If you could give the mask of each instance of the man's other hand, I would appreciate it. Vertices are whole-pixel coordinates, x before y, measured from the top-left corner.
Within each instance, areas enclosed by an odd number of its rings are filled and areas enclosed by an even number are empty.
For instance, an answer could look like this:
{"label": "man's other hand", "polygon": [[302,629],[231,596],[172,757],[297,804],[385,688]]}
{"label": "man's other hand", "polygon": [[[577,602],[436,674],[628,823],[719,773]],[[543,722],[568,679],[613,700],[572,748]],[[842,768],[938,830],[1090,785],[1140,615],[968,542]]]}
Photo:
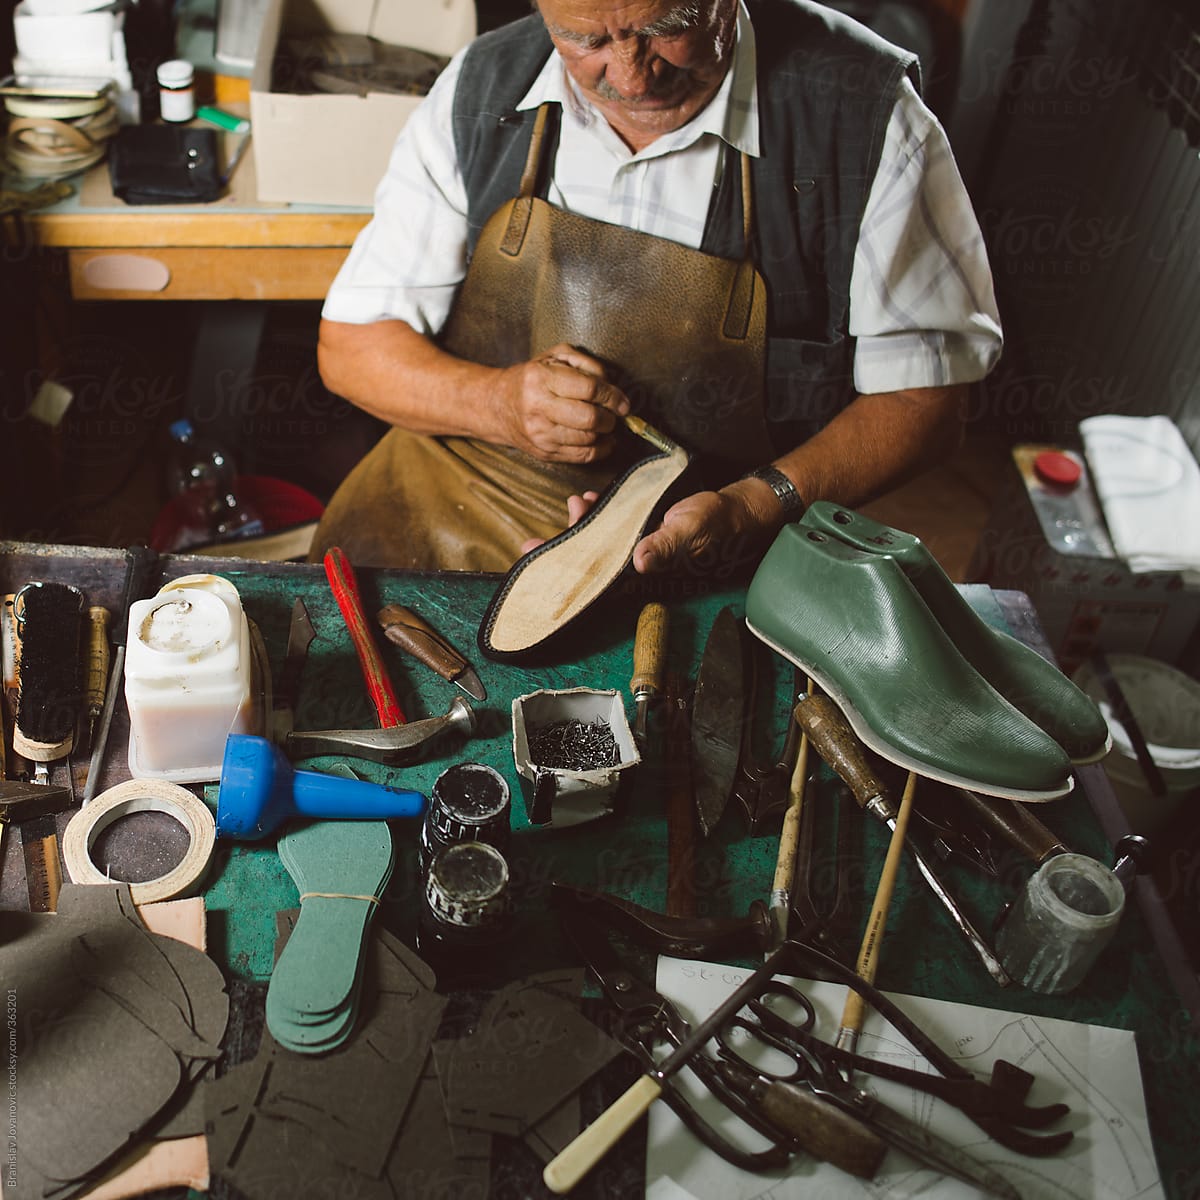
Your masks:
{"label": "man's other hand", "polygon": [[[690,569],[719,575],[739,570],[764,552],[782,523],[768,488],[765,495],[751,483],[742,479],[719,491],[705,491],[688,496],[668,509],[659,527],[639,540],[632,557],[635,570],[643,574]],[[599,496],[591,491],[568,498],[568,528],[574,525],[590,511]],[[520,550],[524,555],[543,543],[531,538]]]}

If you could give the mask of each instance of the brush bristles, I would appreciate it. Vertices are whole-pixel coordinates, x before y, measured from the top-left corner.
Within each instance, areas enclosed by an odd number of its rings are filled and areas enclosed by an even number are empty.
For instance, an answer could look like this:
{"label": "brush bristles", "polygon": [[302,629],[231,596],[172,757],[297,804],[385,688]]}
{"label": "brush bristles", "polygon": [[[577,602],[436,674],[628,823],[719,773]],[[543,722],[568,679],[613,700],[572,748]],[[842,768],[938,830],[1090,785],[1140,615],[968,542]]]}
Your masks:
{"label": "brush bristles", "polygon": [[21,653],[15,738],[27,748],[20,753],[37,761],[47,761],[70,751],[82,701],[80,645],[84,601],[79,589],[58,583],[34,583],[20,592],[19,630]]}

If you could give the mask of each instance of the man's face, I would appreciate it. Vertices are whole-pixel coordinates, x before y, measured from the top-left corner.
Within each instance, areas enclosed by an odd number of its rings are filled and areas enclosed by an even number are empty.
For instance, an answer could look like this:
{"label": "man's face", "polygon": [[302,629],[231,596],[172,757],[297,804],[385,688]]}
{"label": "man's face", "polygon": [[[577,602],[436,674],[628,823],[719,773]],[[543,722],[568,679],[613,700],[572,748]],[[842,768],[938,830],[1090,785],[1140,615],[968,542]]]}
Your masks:
{"label": "man's face", "polygon": [[537,0],[538,8],[556,48],[574,82],[624,140],[637,151],[658,137],[683,125],[710,100],[719,88],[731,58],[738,0]]}

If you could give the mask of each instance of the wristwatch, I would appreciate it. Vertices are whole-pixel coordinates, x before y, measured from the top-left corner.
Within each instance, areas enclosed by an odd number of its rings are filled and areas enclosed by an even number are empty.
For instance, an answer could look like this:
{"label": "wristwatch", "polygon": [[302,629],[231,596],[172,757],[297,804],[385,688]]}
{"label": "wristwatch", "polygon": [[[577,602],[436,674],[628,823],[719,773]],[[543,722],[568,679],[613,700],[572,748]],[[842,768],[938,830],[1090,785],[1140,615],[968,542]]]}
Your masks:
{"label": "wristwatch", "polygon": [[745,479],[758,479],[768,484],[781,504],[784,520],[790,522],[798,520],[806,510],[807,505],[792,482],[782,471],[771,465],[766,465],[753,469],[741,477]]}

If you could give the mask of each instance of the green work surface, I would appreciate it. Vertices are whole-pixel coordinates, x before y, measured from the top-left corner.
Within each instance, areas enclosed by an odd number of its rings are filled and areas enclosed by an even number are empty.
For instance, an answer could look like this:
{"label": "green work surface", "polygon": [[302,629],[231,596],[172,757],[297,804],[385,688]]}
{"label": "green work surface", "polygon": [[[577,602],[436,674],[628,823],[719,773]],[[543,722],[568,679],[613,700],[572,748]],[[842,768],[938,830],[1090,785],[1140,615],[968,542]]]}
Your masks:
{"label": "green work surface", "polygon": [[[646,760],[625,775],[615,815],[565,830],[530,824],[512,754],[512,699],[537,690],[582,687],[618,690],[632,722],[632,644],[638,613],[649,598],[664,601],[669,611],[668,670],[691,684],[711,622],[725,604],[743,613],[744,588],[688,579],[652,584],[637,579],[606,596],[569,636],[548,647],[541,661],[521,665],[488,663],[476,649],[476,629],[498,582],[494,577],[358,570],[368,622],[383,604],[406,604],[460,649],[479,671],[489,698],[475,707],[480,728],[472,739],[450,743],[444,755],[402,769],[345,759],[366,778],[428,794],[437,776],[452,763],[473,761],[492,766],[508,781],[512,794],[511,888],[515,905],[513,931],[497,959],[461,965],[484,986],[575,961],[547,897],[556,879],[611,893],[660,912],[665,909],[667,867],[666,798],[674,765],[664,757],[662,719],[652,720]],[[1137,905],[1129,904],[1116,938],[1078,991],[1063,997],[996,986],[906,858],[897,881],[876,981],[884,990],[1134,1030],[1137,1040],[1155,1146],[1167,1196],[1184,1197],[1195,1189],[1197,1036]],[[296,719],[297,729],[370,728],[376,724],[351,640],[319,566],[166,559],[168,576],[212,569],[236,584],[247,613],[262,633],[276,676],[283,660],[293,602],[303,598],[316,631],[302,679]],[[210,953],[233,974],[258,981],[270,976],[277,910],[296,907],[297,890],[268,839],[260,843],[219,843],[206,888]],[[741,916],[770,892],[778,844],[778,819],[762,836],[751,837],[734,801],[711,837],[700,845],[696,874],[700,916]],[[970,918],[986,936],[1034,869],[1031,863],[1006,853],[998,881],[949,863],[942,872]],[[376,918],[411,945],[419,909],[418,820],[392,821],[396,867]],[[1087,794],[1102,774],[1094,767],[1081,769],[1074,793],[1040,808],[1038,814],[1070,848],[1109,862],[1112,850]],[[459,690],[376,635],[402,708],[410,721],[443,713]],[[887,829],[864,815],[850,829],[855,857],[847,957],[853,961],[887,846]],[[789,720],[793,681],[790,664],[766,654],[758,687],[759,757],[774,757]],[[36,560],[40,577],[64,579],[101,592],[91,602],[114,603],[122,570],[119,553],[89,552],[81,578],[51,556]],[[985,620],[1000,628],[1010,613],[987,588],[968,588],[966,597]],[[847,804],[837,783],[823,767],[804,802],[820,806]],[[327,757],[296,764],[303,769],[329,769],[338,761]],[[829,867],[833,848],[823,846],[813,865]]]}
{"label": "green work surface", "polygon": [[[513,791],[511,865],[516,910],[513,936],[483,982],[500,973],[512,978],[574,959],[547,900],[551,881],[561,880],[614,894],[661,912],[665,907],[667,863],[665,797],[673,765],[663,760],[662,728],[653,721],[647,757],[622,788],[617,815],[564,830],[529,824],[512,753],[511,700],[536,689],[586,686],[622,692],[631,722],[634,708],[628,688],[637,615],[648,598],[662,599],[669,611],[668,670],[693,682],[708,629],[723,605],[743,614],[744,589],[682,581],[653,593],[635,586],[606,598],[580,628],[529,666],[483,661],[474,644],[479,621],[497,583],[492,577],[417,576],[359,571],[367,614],[386,603],[407,604],[459,647],[480,671],[489,699],[477,708],[480,730],[452,756],[394,770],[356,760],[354,766],[372,780],[428,792],[438,774],[453,762],[474,761],[493,766]],[[906,859],[892,903],[877,981],[885,990],[1135,1030],[1159,1161],[1168,1196],[1187,1194],[1197,1131],[1193,1091],[1200,1046],[1135,905],[1129,905],[1116,938],[1078,992],[1058,997],[996,986]],[[259,624],[278,670],[294,597],[304,598],[318,636],[310,648],[297,715],[297,728],[369,727],[375,724],[350,640],[319,569],[278,579],[224,571],[239,586],[247,612]],[[296,891],[269,845],[220,847],[215,876],[207,893],[212,951],[237,971],[262,979],[270,972],[274,909],[296,905]],[[764,836],[751,837],[734,801],[711,837],[700,846],[696,875],[700,916],[742,915],[769,894],[778,844],[778,820]],[[1006,854],[999,881],[951,864],[942,872],[971,920],[986,936],[1033,869],[1032,864]],[[419,822],[396,822],[397,865],[379,919],[410,942],[414,934],[420,887],[416,858]],[[410,721],[443,712],[456,689],[379,638],[402,707]],[[1111,862],[1111,849],[1081,786],[1068,796],[1038,809],[1039,815],[1072,849]],[[776,656],[765,656],[757,693],[763,756],[780,746],[790,715],[792,668]],[[856,932],[863,929],[890,834],[881,824],[865,816],[851,829],[859,862],[848,925]],[[964,591],[975,610],[994,627],[1005,628],[1005,615],[990,589],[972,586]],[[849,804],[824,766],[805,801],[814,804]],[[328,769],[334,759],[314,759],[302,765]]]}

